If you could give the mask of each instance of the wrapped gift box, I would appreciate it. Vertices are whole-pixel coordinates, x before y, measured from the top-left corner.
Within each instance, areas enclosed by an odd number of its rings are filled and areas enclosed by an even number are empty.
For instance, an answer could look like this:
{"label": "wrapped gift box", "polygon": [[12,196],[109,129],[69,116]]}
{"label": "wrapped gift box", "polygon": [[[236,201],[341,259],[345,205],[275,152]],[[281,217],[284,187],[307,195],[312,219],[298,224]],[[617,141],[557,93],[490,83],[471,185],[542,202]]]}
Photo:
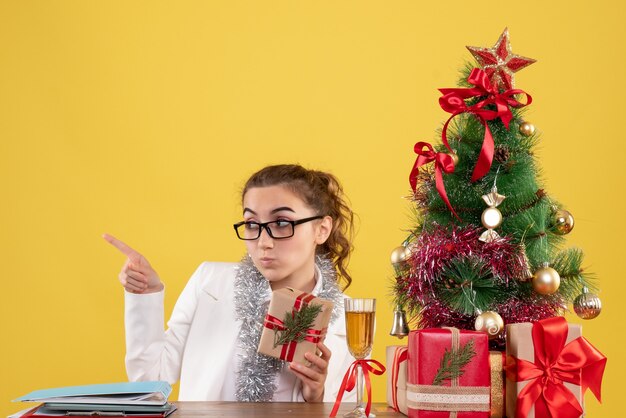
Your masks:
{"label": "wrapped gift box", "polygon": [[406,395],[407,379],[407,369],[408,347],[404,346],[388,346],[386,350],[387,382],[387,404],[404,415],[408,415],[407,399]]}
{"label": "wrapped gift box", "polygon": [[[304,356],[305,352],[317,353],[317,343],[323,341],[331,316],[334,305],[333,302],[321,299],[307,293],[291,288],[283,288],[273,292],[266,317],[257,352],[287,361],[308,364]],[[282,343],[277,344],[280,338],[287,330],[285,326],[286,315],[297,318],[297,314],[307,307],[316,306],[322,307],[311,326],[295,336],[295,339]]]}
{"label": "wrapped gift box", "polygon": [[490,351],[489,356],[491,372],[491,409],[490,418],[505,418],[505,375],[504,368],[506,356],[504,352],[496,351]]}
{"label": "wrapped gift box", "polygon": [[[452,414],[458,418],[488,418],[490,414],[490,373],[488,338],[487,334],[481,332],[460,330],[453,328],[439,328],[413,331],[409,334],[408,351],[408,366],[407,399],[409,418],[448,418]],[[437,382],[436,378],[446,371],[445,362],[456,356],[457,361],[460,357],[466,357],[467,362],[461,362],[462,375]]]}
{"label": "wrapped gift box", "polygon": [[[533,323],[519,323],[507,325],[507,346],[506,350],[507,356],[511,356],[529,361],[534,363],[534,347],[532,335]],[[516,382],[508,379],[506,387],[506,404],[507,416],[511,417],[515,416],[518,395],[530,381]],[[581,336],[582,332],[581,326],[577,324],[568,324],[568,334],[566,344]],[[583,402],[581,387],[564,381],[564,384],[582,406]],[[535,418],[534,406],[529,413],[528,418]]]}
{"label": "wrapped gift box", "polygon": [[600,388],[606,362],[606,358],[582,336],[581,326],[576,324],[568,324],[563,317],[553,317],[533,323],[511,324],[507,326],[506,393],[506,406],[507,416],[576,418],[584,415],[583,401],[586,388],[590,389],[600,400]]}

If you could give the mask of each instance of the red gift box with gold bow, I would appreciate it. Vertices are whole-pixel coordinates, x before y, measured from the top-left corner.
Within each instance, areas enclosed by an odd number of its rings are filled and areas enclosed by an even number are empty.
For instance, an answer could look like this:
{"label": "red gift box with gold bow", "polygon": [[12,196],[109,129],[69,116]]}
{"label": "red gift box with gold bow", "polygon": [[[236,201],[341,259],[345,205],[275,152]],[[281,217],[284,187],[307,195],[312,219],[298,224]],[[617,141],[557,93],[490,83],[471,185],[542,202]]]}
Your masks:
{"label": "red gift box with gold bow", "polygon": [[410,418],[488,418],[490,414],[490,372],[488,337],[486,333],[448,328],[434,328],[414,331],[409,334],[407,401]]}
{"label": "red gift box with gold bow", "polygon": [[545,418],[577,418],[583,415],[583,396],[588,387],[600,401],[601,382],[607,359],[581,335],[581,326],[567,323],[563,317],[555,317],[533,323],[523,323],[507,325],[506,404],[507,416],[511,418]]}

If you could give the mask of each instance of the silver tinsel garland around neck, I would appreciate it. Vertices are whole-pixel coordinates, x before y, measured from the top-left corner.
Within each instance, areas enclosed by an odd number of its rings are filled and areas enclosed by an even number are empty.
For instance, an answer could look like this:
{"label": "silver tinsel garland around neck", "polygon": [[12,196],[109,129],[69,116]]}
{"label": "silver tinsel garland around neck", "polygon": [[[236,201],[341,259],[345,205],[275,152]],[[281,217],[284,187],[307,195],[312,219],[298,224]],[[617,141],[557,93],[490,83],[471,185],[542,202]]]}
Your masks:
{"label": "silver tinsel garland around neck", "polygon": [[[264,319],[268,309],[268,302],[271,292],[269,283],[254,265],[249,255],[246,255],[238,265],[235,281],[234,301],[235,305],[236,319],[241,321],[241,326],[238,337],[238,366],[236,384],[236,401],[253,402],[266,402],[271,401],[277,388],[277,375],[282,369],[285,362],[256,352],[263,327]],[[333,312],[331,316],[331,324],[343,313],[343,294],[337,284],[335,269],[331,260],[323,256],[318,256],[315,261],[321,272],[322,288],[317,297],[334,302]]]}

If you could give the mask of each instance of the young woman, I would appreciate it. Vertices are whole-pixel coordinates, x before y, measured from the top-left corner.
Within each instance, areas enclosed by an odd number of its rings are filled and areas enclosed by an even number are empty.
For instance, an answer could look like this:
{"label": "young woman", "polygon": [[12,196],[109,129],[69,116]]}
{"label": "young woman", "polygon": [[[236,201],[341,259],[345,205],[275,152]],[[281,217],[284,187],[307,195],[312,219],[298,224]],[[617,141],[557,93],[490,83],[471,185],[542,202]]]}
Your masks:
{"label": "young woman", "polygon": [[[346,347],[343,302],[344,295],[337,284],[340,277],[349,286],[351,279],[346,267],[351,248],[353,215],[344,198],[342,188],[336,178],[330,174],[306,169],[297,165],[278,165],[264,168],[252,175],[242,192],[243,220],[234,225],[237,237],[245,241],[247,253],[240,263],[202,263],[192,276],[179,298],[164,332],[163,284],[155,271],[143,256],[110,234],[103,237],[128,257],[118,277],[125,289],[126,369],[130,380],[166,380],[173,383],[180,379],[179,400],[268,401],[334,401],[344,374],[353,360]],[[335,302],[332,318],[324,341],[318,344],[320,356],[307,352],[308,365],[274,359],[256,352],[271,292],[285,287],[298,289]]]}

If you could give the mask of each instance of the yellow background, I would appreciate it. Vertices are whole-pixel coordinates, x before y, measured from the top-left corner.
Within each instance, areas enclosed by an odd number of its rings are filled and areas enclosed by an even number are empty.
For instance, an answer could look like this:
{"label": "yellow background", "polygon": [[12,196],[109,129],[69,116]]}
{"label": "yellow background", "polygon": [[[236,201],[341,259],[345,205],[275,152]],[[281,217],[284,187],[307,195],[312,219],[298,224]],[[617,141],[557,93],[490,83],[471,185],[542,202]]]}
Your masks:
{"label": "yellow background", "polygon": [[[0,256],[2,339],[0,358],[0,416],[21,408],[8,400],[38,388],[125,380],[122,289],[116,278],[124,258],[100,238],[105,231],[116,235],[145,254],[167,284],[166,307],[168,314],[193,269],[203,260],[238,260],[244,250],[230,226],[240,218],[239,190],[251,172],[269,163],[294,162],[334,172],[342,181],[360,220],[351,267],[355,279],[350,296],[378,296],[378,329],[373,357],[384,360],[384,347],[398,341],[387,335],[391,321],[389,254],[412,226],[407,177],[414,160],[413,145],[418,140],[436,140],[436,130],[448,115],[439,108],[437,88],[455,86],[458,70],[470,56],[464,45],[492,47],[504,27],[509,26],[514,52],[539,60],[517,75],[517,85],[535,98],[527,116],[543,134],[538,152],[548,192],[564,203],[577,219],[568,243],[585,249],[587,264],[600,280],[604,310],[599,319],[585,323],[584,334],[610,358],[604,382],[604,405],[587,396],[588,417],[618,416],[623,397],[624,295],[624,141],[625,7],[621,1],[524,1],[511,2],[333,1],[5,1],[0,2]],[[375,378],[374,400],[385,401],[385,377]]]}

